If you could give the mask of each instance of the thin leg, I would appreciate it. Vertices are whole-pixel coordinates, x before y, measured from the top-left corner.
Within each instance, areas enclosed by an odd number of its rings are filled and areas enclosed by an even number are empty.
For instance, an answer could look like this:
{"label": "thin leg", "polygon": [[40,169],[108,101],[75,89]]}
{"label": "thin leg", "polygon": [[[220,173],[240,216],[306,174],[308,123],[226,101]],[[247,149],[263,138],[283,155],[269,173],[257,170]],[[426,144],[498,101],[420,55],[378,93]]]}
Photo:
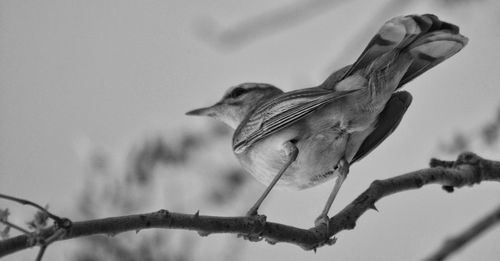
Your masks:
{"label": "thin leg", "polygon": [[315,225],[318,226],[325,224],[327,225],[329,221],[328,214],[328,213],[335,198],[347,175],[349,171],[349,164],[344,160],[346,159],[341,159],[343,160],[340,160],[337,166],[339,172],[339,176],[336,179],[334,187],[327,201],[323,210],[316,220],[315,221]]}
{"label": "thin leg", "polygon": [[290,141],[284,144],[285,155],[289,158],[288,159],[286,163],[285,163],[263,193],[253,206],[250,209],[247,213],[247,216],[253,216],[257,215],[259,207],[264,200],[275,185],[289,166],[295,161],[298,154],[298,150],[296,146],[291,142]]}

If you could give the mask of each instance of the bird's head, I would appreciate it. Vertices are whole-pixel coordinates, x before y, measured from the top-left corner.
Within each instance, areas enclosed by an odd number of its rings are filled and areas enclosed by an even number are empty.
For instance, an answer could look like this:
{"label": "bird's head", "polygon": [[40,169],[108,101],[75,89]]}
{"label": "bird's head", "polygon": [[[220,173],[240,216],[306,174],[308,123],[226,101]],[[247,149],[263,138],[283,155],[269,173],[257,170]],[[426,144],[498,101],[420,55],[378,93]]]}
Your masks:
{"label": "bird's head", "polygon": [[186,113],[186,115],[208,116],[214,118],[223,122],[234,129],[238,126],[248,113],[250,113],[255,106],[272,97],[282,93],[280,89],[272,85],[260,83],[243,83],[228,89],[220,101],[211,106],[193,110]]}

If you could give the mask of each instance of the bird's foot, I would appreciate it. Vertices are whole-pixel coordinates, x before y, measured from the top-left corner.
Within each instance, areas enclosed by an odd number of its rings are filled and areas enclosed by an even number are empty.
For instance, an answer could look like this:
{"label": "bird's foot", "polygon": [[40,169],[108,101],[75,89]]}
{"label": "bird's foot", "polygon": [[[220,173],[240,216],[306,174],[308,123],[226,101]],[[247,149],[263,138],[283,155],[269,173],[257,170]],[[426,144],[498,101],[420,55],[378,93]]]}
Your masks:
{"label": "bird's foot", "polygon": [[327,215],[323,214],[316,218],[315,223],[315,227],[309,230],[311,231],[315,234],[318,239],[318,243],[314,246],[312,248],[315,252],[318,247],[320,247],[324,245],[332,245],[336,243],[336,238],[334,237],[330,237],[329,232],[329,219]]}
{"label": "bird's foot", "polygon": [[328,231],[329,225],[329,218],[326,214],[322,214],[316,218],[314,223],[316,228],[317,226],[318,228],[323,227]]}
{"label": "bird's foot", "polygon": [[314,223],[315,225],[314,230],[318,237],[319,238],[325,240],[319,245],[323,245],[326,244],[331,245],[335,243],[335,238],[330,238],[329,233],[329,224],[330,220],[328,216],[326,214],[322,214],[316,218]]}
{"label": "bird's foot", "polygon": [[248,233],[242,233],[238,234],[238,237],[242,237],[242,238],[253,242],[260,241],[262,240],[262,236],[261,236],[265,226],[267,217],[263,215],[258,214],[257,209],[252,207],[247,213],[246,215],[247,219]]}

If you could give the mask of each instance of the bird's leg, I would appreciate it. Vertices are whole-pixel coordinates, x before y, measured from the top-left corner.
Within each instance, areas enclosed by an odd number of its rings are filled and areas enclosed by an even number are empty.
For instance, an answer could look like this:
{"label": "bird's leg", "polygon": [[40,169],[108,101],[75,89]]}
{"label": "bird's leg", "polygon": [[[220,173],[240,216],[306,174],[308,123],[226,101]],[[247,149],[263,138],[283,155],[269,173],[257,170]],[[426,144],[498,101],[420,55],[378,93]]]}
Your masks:
{"label": "bird's leg", "polygon": [[287,158],[285,163],[274,178],[260,197],[256,202],[249,210],[247,213],[247,216],[253,216],[257,215],[259,207],[264,200],[283,174],[291,164],[295,161],[298,154],[298,149],[292,141],[287,141],[284,145],[284,152]]}
{"label": "bird's leg", "polygon": [[335,198],[342,184],[347,176],[349,172],[349,164],[346,160],[342,158],[337,165],[337,171],[339,172],[339,176],[336,179],[334,187],[329,197],[321,214],[316,218],[315,222],[315,226],[320,226],[324,224],[325,224],[328,229],[328,227],[329,222],[328,213]]}

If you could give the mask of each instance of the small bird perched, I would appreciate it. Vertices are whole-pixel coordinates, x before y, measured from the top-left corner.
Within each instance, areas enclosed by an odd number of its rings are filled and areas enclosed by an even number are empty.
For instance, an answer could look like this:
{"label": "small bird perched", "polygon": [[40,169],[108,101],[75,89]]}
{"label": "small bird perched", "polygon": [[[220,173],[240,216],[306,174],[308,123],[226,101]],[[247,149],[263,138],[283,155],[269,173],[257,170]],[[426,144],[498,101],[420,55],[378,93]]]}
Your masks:
{"label": "small bird perched", "polygon": [[219,102],[209,107],[193,110],[186,115],[202,115],[212,117],[225,123],[235,130],[232,143],[234,152],[243,167],[258,180],[269,186],[246,215],[256,215],[259,206],[274,186],[297,189],[306,189],[337,176],[335,185],[322,212],[316,220],[315,226],[326,225],[328,230],[328,211],[349,171],[349,166],[367,155],[393,132],[400,122],[413,97],[406,91],[397,91],[403,85],[461,50],[467,43],[468,39],[460,34],[457,26],[440,20],[437,16],[431,14],[396,17],[386,22],[372,39],[360,56],[355,62],[333,73],[320,86],[285,92],[272,85],[260,83],[244,83],[230,88]]}

